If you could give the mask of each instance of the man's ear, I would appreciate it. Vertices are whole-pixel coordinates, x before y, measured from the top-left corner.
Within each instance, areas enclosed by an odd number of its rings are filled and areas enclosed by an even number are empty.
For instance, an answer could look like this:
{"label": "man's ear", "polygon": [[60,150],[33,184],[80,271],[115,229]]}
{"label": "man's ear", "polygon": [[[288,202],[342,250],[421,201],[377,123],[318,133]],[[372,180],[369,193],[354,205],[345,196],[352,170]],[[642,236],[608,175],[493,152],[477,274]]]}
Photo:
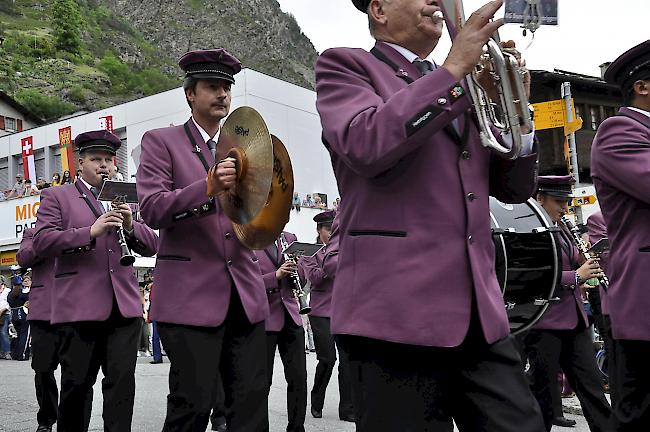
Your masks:
{"label": "man's ear", "polygon": [[649,93],[650,95],[650,80],[638,80],[634,83],[633,87],[635,93],[644,96],[648,96]]}

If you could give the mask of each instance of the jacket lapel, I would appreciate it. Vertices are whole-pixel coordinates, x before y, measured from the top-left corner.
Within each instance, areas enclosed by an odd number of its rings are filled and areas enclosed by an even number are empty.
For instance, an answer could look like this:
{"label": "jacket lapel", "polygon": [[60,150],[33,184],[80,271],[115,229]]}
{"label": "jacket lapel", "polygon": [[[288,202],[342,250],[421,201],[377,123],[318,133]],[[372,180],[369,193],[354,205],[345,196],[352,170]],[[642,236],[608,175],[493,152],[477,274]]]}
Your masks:
{"label": "jacket lapel", "polygon": [[210,166],[213,166],[215,161],[208,146],[204,141],[202,136],[191,117],[188,121],[189,128],[192,135],[198,147],[193,149],[193,153],[201,153],[206,160]]}
{"label": "jacket lapel", "polygon": [[104,213],[104,209],[100,202],[95,198],[91,191],[87,188],[83,182],[77,180],[75,183],[77,189],[80,193],[79,198],[84,199],[89,207],[96,217],[100,216]]}

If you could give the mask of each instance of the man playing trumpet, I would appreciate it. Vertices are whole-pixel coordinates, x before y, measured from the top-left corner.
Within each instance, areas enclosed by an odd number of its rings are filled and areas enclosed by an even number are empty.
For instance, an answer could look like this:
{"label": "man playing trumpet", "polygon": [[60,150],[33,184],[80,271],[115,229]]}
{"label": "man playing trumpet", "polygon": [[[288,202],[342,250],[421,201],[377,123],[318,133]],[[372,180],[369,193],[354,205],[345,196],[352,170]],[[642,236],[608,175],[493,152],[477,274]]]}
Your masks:
{"label": "man playing trumpet", "polygon": [[[504,22],[491,19],[503,2],[493,1],[473,13],[457,35],[447,59],[438,66],[431,59],[444,27],[436,0],[353,0],[354,5],[368,16],[370,30],[377,43],[371,52],[359,49],[337,48],[325,51],[316,63],[317,106],[343,201],[351,203],[341,209],[339,260],[332,301],[331,330],[350,359],[358,431],[430,430],[452,431],[452,417],[461,431],[544,431],[539,409],[530,392],[511,336],[503,300],[494,269],[494,248],[490,230],[489,195],[509,203],[524,202],[536,188],[537,157],[531,134],[524,137],[523,157],[512,161],[501,159],[482,146],[464,79],[477,65],[485,42]],[[504,136],[501,141],[507,145],[511,137]]]}

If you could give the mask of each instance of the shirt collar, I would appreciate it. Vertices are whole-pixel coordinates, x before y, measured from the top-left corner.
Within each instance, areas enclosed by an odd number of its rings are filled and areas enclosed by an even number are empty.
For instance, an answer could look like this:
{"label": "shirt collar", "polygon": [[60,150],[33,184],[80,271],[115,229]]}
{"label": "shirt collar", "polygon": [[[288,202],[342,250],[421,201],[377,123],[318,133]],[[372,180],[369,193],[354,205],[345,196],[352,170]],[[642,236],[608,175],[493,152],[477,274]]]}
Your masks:
{"label": "shirt collar", "polygon": [[393,43],[387,42],[383,42],[385,43],[394,49],[399,53],[411,63],[417,60],[429,61],[435,68],[436,64],[433,58],[433,50],[426,58],[422,59],[417,55],[409,50],[399,45]]}
{"label": "shirt collar", "polygon": [[650,118],[650,112],[648,111],[643,110],[635,107],[626,107],[629,109],[640,113]]}
{"label": "shirt collar", "polygon": [[198,124],[192,116],[191,118],[194,124],[197,128],[201,135],[204,142],[205,143],[206,143],[211,139],[216,142],[218,142],[218,140],[220,133],[221,129],[220,126],[216,134],[212,137]]}

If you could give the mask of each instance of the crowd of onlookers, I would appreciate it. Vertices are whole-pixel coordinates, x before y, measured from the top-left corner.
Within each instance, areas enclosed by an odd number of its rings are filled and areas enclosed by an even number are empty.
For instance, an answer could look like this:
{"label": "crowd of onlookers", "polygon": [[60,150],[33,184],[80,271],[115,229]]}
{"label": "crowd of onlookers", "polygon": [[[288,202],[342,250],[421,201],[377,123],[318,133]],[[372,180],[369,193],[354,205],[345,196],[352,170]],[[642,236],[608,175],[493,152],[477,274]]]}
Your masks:
{"label": "crowd of onlookers", "polygon": [[327,203],[323,202],[321,195],[317,193],[311,194],[306,194],[305,198],[301,200],[299,193],[295,192],[293,197],[292,206],[292,210],[300,211],[301,207],[313,208],[320,209],[337,209],[340,203],[340,198],[336,198],[332,203],[332,207],[328,207]]}
{"label": "crowd of onlookers", "polygon": [[[58,172],[53,174],[51,182],[47,182],[43,176],[39,176],[35,185],[30,178],[25,179],[22,173],[16,174],[16,180],[12,188],[7,190],[0,190],[0,201],[34,195],[39,195],[43,189],[50,187],[54,187],[75,182],[81,174],[81,170],[78,170],[74,176],[66,169],[61,176]],[[115,169],[111,174],[110,180],[124,181],[123,175],[116,166]]]}

